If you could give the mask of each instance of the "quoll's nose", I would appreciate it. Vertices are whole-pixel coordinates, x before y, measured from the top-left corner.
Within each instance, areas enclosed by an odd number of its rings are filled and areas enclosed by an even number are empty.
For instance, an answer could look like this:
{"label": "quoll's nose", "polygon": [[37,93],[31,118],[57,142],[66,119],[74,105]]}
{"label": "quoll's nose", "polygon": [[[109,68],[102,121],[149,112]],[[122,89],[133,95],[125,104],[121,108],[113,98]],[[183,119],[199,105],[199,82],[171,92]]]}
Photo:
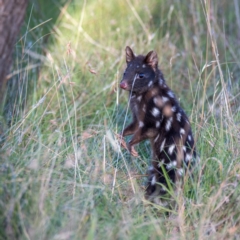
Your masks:
{"label": "quoll's nose", "polygon": [[127,89],[128,88],[128,84],[124,81],[123,80],[120,84],[120,87],[123,89]]}

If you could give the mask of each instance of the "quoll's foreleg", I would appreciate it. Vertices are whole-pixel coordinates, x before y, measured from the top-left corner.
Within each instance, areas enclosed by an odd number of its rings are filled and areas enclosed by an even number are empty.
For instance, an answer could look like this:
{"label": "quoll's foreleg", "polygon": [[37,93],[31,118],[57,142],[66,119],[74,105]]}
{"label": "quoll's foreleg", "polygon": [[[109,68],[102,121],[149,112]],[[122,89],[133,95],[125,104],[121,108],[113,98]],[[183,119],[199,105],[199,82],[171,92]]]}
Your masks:
{"label": "quoll's foreleg", "polygon": [[138,129],[134,134],[132,138],[129,142],[128,145],[128,150],[131,152],[132,151],[132,147],[136,144],[141,142],[142,141],[147,139],[148,138],[146,134],[143,133],[141,129]]}
{"label": "quoll's foreleg", "polygon": [[138,126],[137,125],[137,121],[134,121],[126,127],[122,132],[121,134],[123,137],[134,134],[136,131]]}

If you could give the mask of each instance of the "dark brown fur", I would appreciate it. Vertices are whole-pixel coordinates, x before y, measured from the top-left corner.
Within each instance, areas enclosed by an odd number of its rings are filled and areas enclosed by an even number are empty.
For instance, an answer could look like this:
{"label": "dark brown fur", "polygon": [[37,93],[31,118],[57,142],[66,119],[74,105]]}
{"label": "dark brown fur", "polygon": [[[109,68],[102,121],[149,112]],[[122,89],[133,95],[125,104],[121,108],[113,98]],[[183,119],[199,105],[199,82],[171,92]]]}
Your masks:
{"label": "dark brown fur", "polygon": [[149,52],[146,56],[135,56],[130,47],[126,47],[126,57],[127,67],[125,71],[121,82],[120,87],[130,92],[130,105],[133,117],[133,122],[122,131],[122,136],[133,135],[128,145],[130,152],[134,145],[144,140],[149,139],[151,143],[152,151],[152,166],[150,166],[148,173],[148,185],[146,191],[146,197],[151,200],[155,196],[163,194],[166,192],[167,183],[163,169],[167,172],[173,184],[183,176],[184,172],[189,166],[193,164],[196,155],[194,147],[194,141],[189,121],[185,113],[179,104],[173,93],[167,85],[161,72],[158,67],[158,59],[157,54],[153,51]]}

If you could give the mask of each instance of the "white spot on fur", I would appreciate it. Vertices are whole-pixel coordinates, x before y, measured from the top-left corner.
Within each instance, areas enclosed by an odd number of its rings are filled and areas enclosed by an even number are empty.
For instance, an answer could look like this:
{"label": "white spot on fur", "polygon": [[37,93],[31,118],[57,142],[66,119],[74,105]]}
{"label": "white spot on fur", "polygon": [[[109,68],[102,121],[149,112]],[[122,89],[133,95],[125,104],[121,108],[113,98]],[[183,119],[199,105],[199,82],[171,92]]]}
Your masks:
{"label": "white spot on fur", "polygon": [[192,139],[191,135],[188,135],[188,140],[191,141]]}
{"label": "white spot on fur", "polygon": [[159,78],[159,84],[162,85],[163,85],[164,82],[162,78]]}
{"label": "white spot on fur", "polygon": [[186,152],[186,146],[184,146],[182,147],[184,152]]}
{"label": "white spot on fur", "polygon": [[170,162],[169,164],[167,164],[166,168],[169,170],[177,166],[177,162],[175,161]]}
{"label": "white spot on fur", "polygon": [[158,101],[156,97],[154,97],[153,100],[154,103],[157,104],[157,100]]}
{"label": "white spot on fur", "polygon": [[184,171],[183,168],[181,168],[177,170],[177,172],[179,176],[183,176],[184,175]]}
{"label": "white spot on fur", "polygon": [[141,94],[140,96],[137,97],[137,100],[140,102],[142,98]]}
{"label": "white spot on fur", "polygon": [[166,103],[169,99],[166,97],[162,97],[163,102]]}
{"label": "white spot on fur", "polygon": [[151,80],[148,84],[148,87],[150,87],[153,83]]}
{"label": "white spot on fur", "polygon": [[136,110],[134,111],[138,111],[138,105],[135,103],[133,106],[133,108]]}
{"label": "white spot on fur", "polygon": [[177,119],[177,121],[181,122],[181,113],[177,113],[176,115]]}
{"label": "white spot on fur", "polygon": [[157,129],[160,125],[160,122],[158,120],[156,123],[156,127]]}
{"label": "white spot on fur", "polygon": [[146,112],[146,105],[144,103],[143,108],[143,112]]}
{"label": "white spot on fur", "polygon": [[139,65],[137,65],[137,68],[139,68]]}
{"label": "white spot on fur", "polygon": [[152,112],[152,115],[156,117],[159,115],[160,111],[156,108],[154,107],[151,112]]}
{"label": "white spot on fur", "polygon": [[139,126],[141,129],[144,125],[145,124],[141,121],[139,121]]}
{"label": "white spot on fur", "polygon": [[180,134],[183,135],[185,134],[185,131],[182,127],[180,130]]}
{"label": "white spot on fur", "polygon": [[176,106],[174,106],[171,108],[172,112],[176,112]]}
{"label": "white spot on fur", "polygon": [[173,143],[169,148],[168,151],[170,155],[173,153],[175,146]]}
{"label": "white spot on fur", "polygon": [[155,168],[151,165],[150,167],[149,165],[148,171],[153,171],[154,169]]}
{"label": "white spot on fur", "polygon": [[185,161],[188,162],[192,159],[192,156],[190,154],[186,154]]}
{"label": "white spot on fur", "polygon": [[156,138],[155,137],[154,141],[155,143],[158,139],[159,137],[159,133]]}
{"label": "white spot on fur", "polygon": [[160,152],[162,152],[165,144],[166,139],[164,139],[160,147]]}
{"label": "white spot on fur", "polygon": [[172,98],[174,98],[174,95],[172,91],[168,91],[168,96]]}
{"label": "white spot on fur", "polygon": [[145,68],[147,66],[144,64],[143,63],[142,68]]}
{"label": "white spot on fur", "polygon": [[154,175],[151,181],[151,185],[155,185],[156,183],[156,176]]}
{"label": "white spot on fur", "polygon": [[166,131],[169,131],[171,127],[172,120],[172,116],[171,118],[169,118],[167,122],[165,127]]}

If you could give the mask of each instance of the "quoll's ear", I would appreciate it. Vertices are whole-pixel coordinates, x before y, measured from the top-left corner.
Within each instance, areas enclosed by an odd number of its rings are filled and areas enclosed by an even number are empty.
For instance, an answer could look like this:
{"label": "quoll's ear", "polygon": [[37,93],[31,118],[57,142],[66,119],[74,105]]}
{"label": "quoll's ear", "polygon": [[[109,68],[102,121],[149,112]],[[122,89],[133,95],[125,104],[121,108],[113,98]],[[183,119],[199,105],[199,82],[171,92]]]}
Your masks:
{"label": "quoll's ear", "polygon": [[132,50],[128,45],[125,50],[126,54],[126,62],[128,63],[132,61],[135,57],[135,56]]}
{"label": "quoll's ear", "polygon": [[146,56],[144,62],[145,60],[146,64],[150,65],[153,69],[157,69],[158,61],[158,57],[156,52],[154,51],[150,51]]}

